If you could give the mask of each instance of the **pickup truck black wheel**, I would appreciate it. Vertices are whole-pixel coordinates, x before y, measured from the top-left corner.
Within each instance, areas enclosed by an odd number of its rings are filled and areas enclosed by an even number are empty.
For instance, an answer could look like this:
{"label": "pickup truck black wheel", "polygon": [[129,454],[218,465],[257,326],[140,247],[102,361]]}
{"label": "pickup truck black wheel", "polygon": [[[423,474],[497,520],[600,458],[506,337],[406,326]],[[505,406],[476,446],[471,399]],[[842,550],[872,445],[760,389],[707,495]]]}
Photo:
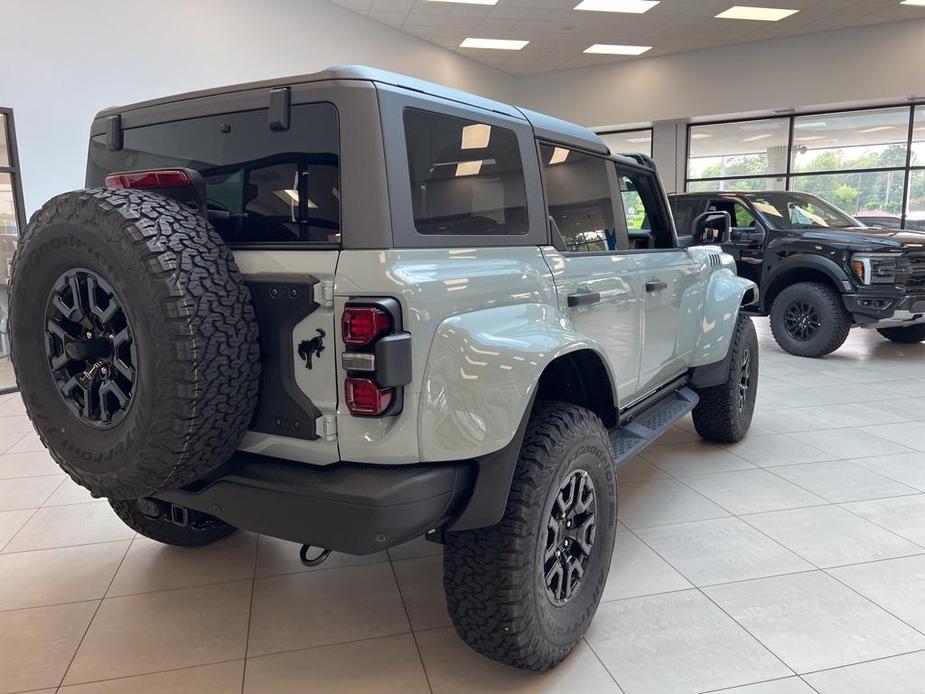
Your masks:
{"label": "pickup truck black wheel", "polygon": [[740,313],[732,339],[729,377],[725,383],[697,391],[700,399],[692,414],[693,422],[698,435],[705,440],[717,442],[736,442],[742,439],[749,429],[753,415],[757,394],[759,366],[759,353],[757,335],[751,318]]}
{"label": "pickup truck black wheel", "polygon": [[770,313],[770,327],[776,342],[786,351],[797,356],[818,357],[826,355],[838,349],[846,340],[851,327],[851,318],[844,306],[841,297],[833,288],[818,282],[799,282],[781,291],[774,300]]}
{"label": "pickup truck black wheel", "polygon": [[28,414],[49,452],[66,472],[95,495],[118,499],[145,497],[195,481],[222,464],[236,448],[248,425],[256,405],[260,364],[256,322],[250,295],[231,253],[203,216],[164,196],[136,190],[89,189],[56,196],[32,217],[13,258],[10,303],[10,333],[15,371]]}
{"label": "pickup truck black wheel", "polygon": [[597,609],[609,571],[617,517],[617,495],[612,448],[604,426],[596,415],[576,405],[554,402],[538,402],[530,420],[515,471],[504,517],[496,526],[447,534],[444,550],[444,582],[449,613],[459,636],[478,652],[503,663],[528,670],[546,670],[559,664],[583,637]]}
{"label": "pickup truck black wheel", "polygon": [[890,340],[898,343],[913,344],[925,341],[925,324],[911,325],[913,326],[885,328],[878,329],[878,332],[884,337]]}
{"label": "pickup truck black wheel", "polygon": [[117,501],[109,500],[113,510],[126,525],[143,536],[165,544],[190,547],[206,545],[228,536],[237,529],[212,516],[170,505],[158,500],[144,498],[135,500]]}

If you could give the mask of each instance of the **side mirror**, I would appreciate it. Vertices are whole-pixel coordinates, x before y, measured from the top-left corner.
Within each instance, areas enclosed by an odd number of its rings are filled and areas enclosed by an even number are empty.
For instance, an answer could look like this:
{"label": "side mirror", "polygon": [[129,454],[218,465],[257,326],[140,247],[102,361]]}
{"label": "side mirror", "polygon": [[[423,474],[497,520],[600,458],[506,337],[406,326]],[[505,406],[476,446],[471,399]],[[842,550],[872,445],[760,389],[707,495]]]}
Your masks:
{"label": "side mirror", "polygon": [[692,233],[695,245],[710,244],[724,244],[729,243],[731,238],[732,220],[730,213],[726,211],[710,211],[699,215],[692,221]]}

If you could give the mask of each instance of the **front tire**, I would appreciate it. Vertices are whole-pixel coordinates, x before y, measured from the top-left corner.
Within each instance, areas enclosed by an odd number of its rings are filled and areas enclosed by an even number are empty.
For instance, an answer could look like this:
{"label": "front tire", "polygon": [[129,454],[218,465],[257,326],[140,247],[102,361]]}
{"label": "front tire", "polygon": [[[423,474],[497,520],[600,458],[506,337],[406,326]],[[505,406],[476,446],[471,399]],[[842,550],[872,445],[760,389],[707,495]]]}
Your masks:
{"label": "front tire", "polygon": [[757,337],[753,322],[747,315],[739,314],[731,346],[730,371],[726,382],[716,386],[699,390],[700,401],[692,413],[693,423],[699,436],[707,441],[730,443],[739,441],[746,435],[752,420],[757,394],[759,367],[759,353]]}
{"label": "front tire", "polygon": [[830,286],[817,282],[801,282],[785,288],[774,300],[770,313],[770,325],[773,336],[780,347],[793,355],[812,358],[824,356],[838,349],[846,340],[851,327],[851,319],[841,300],[841,296]]}
{"label": "front tire", "polygon": [[913,326],[885,328],[878,329],[878,332],[884,337],[894,342],[906,344],[913,344],[925,341],[925,324],[911,325]]}
{"label": "front tire", "polygon": [[171,507],[163,502],[153,499],[139,499],[123,501],[110,500],[110,504],[117,515],[131,529],[148,538],[164,544],[189,547],[203,546],[224,538],[235,532],[236,528],[210,515],[184,509],[187,520],[186,525],[180,525],[170,520]]}
{"label": "front tire", "polygon": [[539,402],[531,417],[513,478],[504,517],[492,527],[448,533],[444,549],[444,583],[449,613],[459,636],[476,651],[492,659],[523,669],[541,671],[555,667],[571,652],[585,634],[596,611],[609,572],[617,517],[617,498],[612,447],[602,421],[590,411],[572,404]]}

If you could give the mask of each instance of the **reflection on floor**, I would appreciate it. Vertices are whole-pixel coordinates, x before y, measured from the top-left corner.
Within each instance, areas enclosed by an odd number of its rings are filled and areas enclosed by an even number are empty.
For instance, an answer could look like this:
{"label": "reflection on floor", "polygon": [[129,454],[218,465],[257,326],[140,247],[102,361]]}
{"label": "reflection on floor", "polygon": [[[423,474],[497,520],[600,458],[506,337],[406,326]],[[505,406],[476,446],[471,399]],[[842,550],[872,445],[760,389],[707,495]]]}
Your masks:
{"label": "reflection on floor", "polygon": [[462,646],[449,625],[442,596],[440,547],[420,541],[363,559],[336,555],[318,570],[301,567],[293,544],[242,532],[204,550],[167,548],[134,535],[109,510],[63,476],[34,437],[17,395],[0,400],[0,691],[98,692],[418,692],[529,691],[659,693],[717,691],[758,694],[922,692],[925,674],[925,346],[892,345],[871,331],[854,331],[842,350],[823,360],[806,360],[783,354],[769,338],[766,321],[758,321],[762,343],[759,405],[751,435],[737,446],[700,444],[688,419],[622,470],[618,543],[604,602],[584,643],[558,670],[543,675],[518,672],[483,659]]}

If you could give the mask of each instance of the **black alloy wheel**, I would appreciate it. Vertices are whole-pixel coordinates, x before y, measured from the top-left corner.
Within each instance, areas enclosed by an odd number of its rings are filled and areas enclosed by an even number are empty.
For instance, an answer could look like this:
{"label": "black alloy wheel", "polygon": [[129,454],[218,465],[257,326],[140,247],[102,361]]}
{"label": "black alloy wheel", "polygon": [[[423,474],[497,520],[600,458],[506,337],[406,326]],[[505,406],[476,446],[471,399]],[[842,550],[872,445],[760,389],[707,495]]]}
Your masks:
{"label": "black alloy wheel", "polygon": [[543,569],[547,597],[555,606],[561,606],[570,600],[580,585],[590,559],[595,537],[596,522],[595,515],[596,509],[594,484],[589,474],[582,469],[576,469],[564,480],[547,519],[547,535],[543,555]]}
{"label": "black alloy wheel", "polygon": [[67,405],[81,421],[92,427],[106,429],[117,426],[131,406],[136,384],[136,357],[133,331],[122,303],[109,283],[96,272],[82,267],[65,271],[55,282],[47,301],[45,315],[45,352],[55,385]]}
{"label": "black alloy wheel", "polygon": [[784,325],[787,332],[793,339],[802,342],[807,342],[815,337],[821,327],[821,321],[815,305],[805,300],[796,300],[787,307],[784,316]]}
{"label": "black alloy wheel", "polygon": [[749,404],[749,397],[751,385],[751,352],[750,345],[744,345],[739,371],[738,378],[737,404],[738,412],[742,413]]}

